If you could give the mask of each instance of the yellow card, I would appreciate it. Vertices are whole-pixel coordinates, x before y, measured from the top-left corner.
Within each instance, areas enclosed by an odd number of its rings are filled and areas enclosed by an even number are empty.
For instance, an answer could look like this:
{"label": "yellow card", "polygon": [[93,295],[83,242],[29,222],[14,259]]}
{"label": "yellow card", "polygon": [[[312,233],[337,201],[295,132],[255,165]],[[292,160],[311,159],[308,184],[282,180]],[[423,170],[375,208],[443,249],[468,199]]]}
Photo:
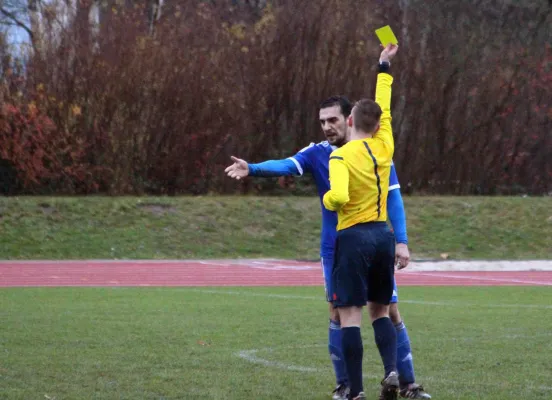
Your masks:
{"label": "yellow card", "polygon": [[397,45],[398,41],[391,28],[389,25],[383,27],[376,30],[375,32],[379,39],[382,45],[385,46],[390,43],[393,44]]}

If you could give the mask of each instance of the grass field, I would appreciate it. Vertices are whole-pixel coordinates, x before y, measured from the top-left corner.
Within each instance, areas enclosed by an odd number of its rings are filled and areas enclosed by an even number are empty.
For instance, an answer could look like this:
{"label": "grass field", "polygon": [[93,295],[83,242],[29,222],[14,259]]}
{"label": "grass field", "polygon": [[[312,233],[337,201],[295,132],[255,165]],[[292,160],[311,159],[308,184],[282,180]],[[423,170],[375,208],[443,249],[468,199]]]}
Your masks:
{"label": "grass field", "polygon": [[[67,198],[27,197],[11,198],[0,198],[0,259],[170,259],[260,257],[318,259],[320,223],[320,203],[316,197],[241,197],[111,198],[101,197]],[[445,252],[451,259],[552,259],[552,197],[405,197],[411,253],[416,258],[438,258]]]}
{"label": "grass field", "polygon": [[[332,371],[327,350],[327,312],[320,288],[291,287],[287,288],[65,288],[5,289],[0,291],[0,389],[1,399],[272,399],[328,399],[333,385]],[[489,400],[550,399],[552,395],[551,377],[552,291],[546,288],[522,287],[455,287],[427,288],[405,287],[401,289],[401,311],[410,332],[418,379],[436,399]],[[382,371],[369,324],[365,320],[363,335],[365,347],[365,387],[370,398],[377,398],[377,390]]]}
{"label": "grass field", "polygon": [[[327,347],[327,309],[321,287],[91,288],[5,288],[0,290],[0,400],[39,399],[172,399],[329,399],[334,383]],[[0,259],[173,259],[255,257],[317,259],[321,213],[318,199],[297,197],[62,198],[0,198]],[[400,308],[411,336],[418,380],[437,399],[475,400],[552,399],[552,363],[552,291],[546,287],[402,287]],[[456,259],[552,259],[552,198],[483,198],[413,197],[405,199],[413,258],[439,258],[443,252]],[[369,398],[376,398],[382,371],[370,324],[365,320],[363,335],[365,350],[365,385]]]}

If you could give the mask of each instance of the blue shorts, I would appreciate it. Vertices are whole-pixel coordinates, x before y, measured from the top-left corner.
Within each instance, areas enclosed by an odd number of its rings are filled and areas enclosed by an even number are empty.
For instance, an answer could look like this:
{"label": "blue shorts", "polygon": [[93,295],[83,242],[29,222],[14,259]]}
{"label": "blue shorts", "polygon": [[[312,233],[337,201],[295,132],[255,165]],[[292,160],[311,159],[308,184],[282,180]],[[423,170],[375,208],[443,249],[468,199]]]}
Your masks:
{"label": "blue shorts", "polygon": [[393,294],[394,278],[395,238],[393,233],[386,222],[375,221],[377,222],[360,223],[337,232],[334,261],[332,273],[330,292],[332,296],[332,304],[337,307],[363,306],[370,302],[385,305],[389,305]]}
{"label": "blue shorts", "polygon": [[[321,258],[322,269],[324,280],[324,286],[326,295],[326,299],[329,303],[332,301],[329,294],[329,290],[331,287],[331,282],[333,263],[333,255],[329,255],[329,256]],[[393,281],[393,294],[390,303],[398,303],[398,292],[395,278]]]}

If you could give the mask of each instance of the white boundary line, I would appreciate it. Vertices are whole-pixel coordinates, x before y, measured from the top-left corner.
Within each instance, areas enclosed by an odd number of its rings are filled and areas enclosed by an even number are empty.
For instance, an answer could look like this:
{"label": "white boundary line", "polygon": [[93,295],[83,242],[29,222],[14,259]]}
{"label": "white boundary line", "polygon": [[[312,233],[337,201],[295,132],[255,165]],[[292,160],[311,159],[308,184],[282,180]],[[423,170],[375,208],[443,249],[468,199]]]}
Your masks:
{"label": "white boundary line", "polygon": [[192,288],[187,289],[191,291],[209,294],[220,294],[242,296],[256,297],[271,298],[275,298],[287,300],[294,300],[292,299],[302,300],[325,301],[325,295],[319,296],[321,297],[311,296],[289,295],[285,294],[265,293],[246,292],[238,291],[231,291],[200,289]]}
{"label": "white boundary line", "polygon": [[274,349],[268,348],[266,349],[257,349],[238,351],[240,352],[236,353],[237,357],[241,358],[251,363],[263,365],[269,367],[273,367],[279,369],[290,371],[305,372],[322,372],[321,369],[310,367],[298,366],[265,359],[258,356],[256,354],[261,351],[267,351],[271,352]]}
{"label": "white boundary line", "polygon": [[504,283],[518,283],[535,285],[542,286],[552,286],[552,282],[541,282],[533,280],[523,280],[507,278],[498,278],[482,277],[466,275],[444,275],[436,273],[420,272],[411,272],[410,275],[420,276],[437,277],[443,279],[443,278],[460,279],[465,279],[479,281],[499,282]]}
{"label": "white boundary line", "polygon": [[[0,267],[4,264],[77,264],[81,265],[86,264],[149,264],[153,265],[162,264],[180,264],[197,263],[216,266],[233,266],[237,265],[244,266],[265,265],[269,267],[288,266],[292,264],[296,267],[317,267],[320,261],[308,261],[285,259],[263,258],[261,259],[169,259],[165,260],[155,259],[85,259],[63,260],[0,260]],[[452,260],[431,261],[413,260],[405,272],[467,271],[548,271],[552,271],[552,260],[466,260],[462,261]]]}
{"label": "white boundary line", "polygon": [[[257,356],[257,353],[262,352],[267,352],[272,353],[279,349],[287,348],[296,349],[317,348],[327,346],[325,345],[309,345],[305,346],[294,346],[274,348],[263,348],[259,349],[243,350],[236,353],[234,355],[251,363],[288,371],[310,373],[320,373],[329,372],[331,371],[319,368],[302,366],[270,360]],[[380,377],[372,374],[364,374],[364,378],[378,378]]]}
{"label": "white boundary line", "polygon": [[[234,353],[235,356],[253,364],[262,365],[271,368],[294,372],[309,373],[331,373],[329,368],[327,369],[289,364],[260,357],[256,353],[263,352],[273,353],[277,350],[286,349],[299,349],[325,347],[326,345],[308,345],[306,346],[295,346],[271,347],[256,349],[244,350]],[[552,387],[543,385],[539,386],[529,385],[524,389],[534,391],[552,391]],[[434,382],[449,382],[448,379],[426,376],[423,380]],[[502,383],[484,382],[480,385],[489,386],[502,387]],[[382,378],[381,376],[370,374],[363,374],[363,378],[376,379]],[[502,338],[517,339],[510,336]],[[449,338],[454,339],[458,338]]]}
{"label": "white boundary line", "polygon": [[[455,302],[448,302],[409,300],[401,300],[399,297],[399,303],[425,305],[441,306],[460,307],[464,308],[469,307],[498,308],[512,308],[545,309],[552,309],[552,305],[524,304],[495,304]],[[301,300],[326,301],[324,294],[319,297],[315,296],[307,296],[269,293],[265,293],[242,291],[214,290],[191,288],[183,288],[184,290],[208,294],[233,295],[251,297],[272,298],[286,300]]]}
{"label": "white boundary line", "polygon": [[552,271],[552,260],[466,260],[462,261],[450,260],[443,260],[441,261],[412,261],[405,271],[420,272],[443,272],[448,271],[453,272],[462,271],[481,272],[479,271],[500,272],[535,271]]}

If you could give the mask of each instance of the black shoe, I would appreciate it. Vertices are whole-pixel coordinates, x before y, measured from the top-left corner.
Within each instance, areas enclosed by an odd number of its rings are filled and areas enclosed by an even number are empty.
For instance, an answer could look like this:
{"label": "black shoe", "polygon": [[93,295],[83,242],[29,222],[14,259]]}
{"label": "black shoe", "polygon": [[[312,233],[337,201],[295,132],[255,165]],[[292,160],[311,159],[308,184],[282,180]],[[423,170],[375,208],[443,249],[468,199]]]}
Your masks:
{"label": "black shoe", "polygon": [[347,400],[348,398],[349,392],[349,388],[344,384],[340,384],[333,390],[332,395],[332,400]]}
{"label": "black shoe", "polygon": [[407,388],[401,389],[399,393],[401,398],[412,399],[431,399],[431,395],[425,392],[424,388],[420,385],[414,384],[411,388],[405,387]]}
{"label": "black shoe", "polygon": [[399,388],[399,378],[397,372],[391,372],[381,383],[382,386],[380,394],[379,400],[397,400],[398,396]]}

